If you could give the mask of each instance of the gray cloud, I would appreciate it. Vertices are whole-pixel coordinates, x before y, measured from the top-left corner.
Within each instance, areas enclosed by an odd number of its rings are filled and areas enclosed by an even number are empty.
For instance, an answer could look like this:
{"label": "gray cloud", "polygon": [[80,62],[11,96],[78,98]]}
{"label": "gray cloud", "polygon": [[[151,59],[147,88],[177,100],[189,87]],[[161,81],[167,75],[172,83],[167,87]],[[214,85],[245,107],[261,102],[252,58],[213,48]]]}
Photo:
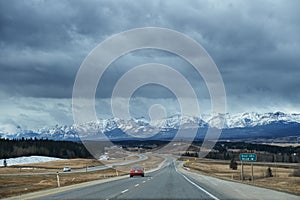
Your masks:
{"label": "gray cloud", "polygon": [[[229,101],[228,105],[229,109],[237,103],[247,106],[256,106],[256,99],[262,97],[261,108],[271,101],[281,101],[281,106],[275,103],[279,110],[286,104],[294,105],[295,110],[300,110],[299,98],[300,72],[299,60],[300,56],[300,50],[299,1],[246,1],[237,2],[232,1],[95,1],[7,1],[0,1],[0,93],[11,97],[70,98],[76,74],[82,61],[97,44],[113,34],[133,28],[148,26],[156,26],[170,28],[187,34],[203,45],[216,63],[223,77]],[[115,62],[107,72],[101,83],[106,86],[98,91],[98,97],[105,98],[109,97],[114,84],[122,74],[132,66],[154,61],[173,66],[186,76],[202,98],[208,98],[204,84],[187,63],[169,54],[159,53],[148,54],[143,52],[139,54],[128,55]],[[173,97],[162,90],[155,90],[157,95],[149,94],[149,89],[140,91],[140,95],[146,97],[164,98]]]}

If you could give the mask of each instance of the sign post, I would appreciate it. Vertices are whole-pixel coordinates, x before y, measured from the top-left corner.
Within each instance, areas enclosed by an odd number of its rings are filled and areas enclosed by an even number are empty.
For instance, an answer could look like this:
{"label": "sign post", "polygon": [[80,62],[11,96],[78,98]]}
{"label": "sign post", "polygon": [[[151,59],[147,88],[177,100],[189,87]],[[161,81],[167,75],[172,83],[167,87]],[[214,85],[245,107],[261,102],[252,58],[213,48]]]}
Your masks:
{"label": "sign post", "polygon": [[243,181],[244,180],[243,173],[243,161],[241,161],[241,180]]}
{"label": "sign post", "polygon": [[254,181],[253,170],[253,163],[251,163],[251,175],[252,173],[251,177],[252,183]]}
{"label": "sign post", "polygon": [[244,173],[243,166],[243,162],[251,162],[251,178],[252,182],[254,181],[253,170],[253,162],[256,162],[257,158],[257,155],[252,153],[243,153],[239,155],[241,163],[241,177],[243,181],[244,179]]}
{"label": "sign post", "polygon": [[57,186],[60,187],[60,181],[59,176],[59,172],[57,172]]}

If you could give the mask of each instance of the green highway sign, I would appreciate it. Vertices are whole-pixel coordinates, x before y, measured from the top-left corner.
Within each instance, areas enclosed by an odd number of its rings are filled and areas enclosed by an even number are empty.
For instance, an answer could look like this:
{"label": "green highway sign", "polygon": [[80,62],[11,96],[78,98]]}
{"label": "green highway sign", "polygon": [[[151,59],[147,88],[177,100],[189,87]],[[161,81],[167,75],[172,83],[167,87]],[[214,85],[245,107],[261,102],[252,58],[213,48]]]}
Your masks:
{"label": "green highway sign", "polygon": [[252,153],[242,153],[244,154],[240,154],[240,161],[255,162],[257,159],[257,155]]}

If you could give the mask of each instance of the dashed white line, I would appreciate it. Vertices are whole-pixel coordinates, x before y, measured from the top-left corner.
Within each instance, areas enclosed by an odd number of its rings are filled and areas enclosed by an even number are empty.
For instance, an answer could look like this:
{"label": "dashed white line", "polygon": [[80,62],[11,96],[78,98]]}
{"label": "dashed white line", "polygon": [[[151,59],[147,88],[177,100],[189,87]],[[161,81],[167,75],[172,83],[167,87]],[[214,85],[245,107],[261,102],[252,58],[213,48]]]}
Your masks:
{"label": "dashed white line", "polygon": [[122,194],[128,191],[128,189],[126,189],[121,192]]}
{"label": "dashed white line", "polygon": [[139,184],[136,184],[135,187],[139,186]]}
{"label": "dashed white line", "polygon": [[141,182],[143,183],[147,182],[145,181]]}

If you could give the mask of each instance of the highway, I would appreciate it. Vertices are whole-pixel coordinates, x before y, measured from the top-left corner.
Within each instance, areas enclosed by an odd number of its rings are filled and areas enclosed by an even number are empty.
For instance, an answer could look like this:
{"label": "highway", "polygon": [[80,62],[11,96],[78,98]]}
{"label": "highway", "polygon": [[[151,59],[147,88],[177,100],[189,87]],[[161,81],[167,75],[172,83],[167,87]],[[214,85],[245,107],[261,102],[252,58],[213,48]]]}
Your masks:
{"label": "highway", "polygon": [[127,178],[115,181],[113,181],[79,189],[68,191],[50,195],[38,199],[148,199],[196,199],[214,199],[214,198],[186,180],[184,176],[178,173],[175,168],[174,164],[171,164],[158,171],[147,174],[145,177],[139,177]]}
{"label": "highway", "polygon": [[[127,157],[135,156],[137,156],[140,157],[136,160],[132,160],[120,162],[117,163],[107,164],[99,166],[90,167],[81,169],[72,170],[72,173],[84,172],[88,171],[105,170],[103,169],[113,168],[118,166],[122,166],[135,163],[138,162],[143,161],[148,159],[148,156],[147,156],[143,154],[134,154]],[[70,172],[66,172],[64,173],[68,173]]]}
{"label": "highway", "polygon": [[47,194],[37,197],[32,196],[30,199],[299,199],[299,196],[292,195],[285,193],[234,182],[221,180],[216,178],[210,177],[189,172],[179,167],[180,163],[173,162],[173,159],[168,159],[167,163],[164,167],[157,171],[145,174],[145,177],[135,177],[131,178],[127,177],[103,183],[91,185],[74,189],[70,189],[56,193]]}
{"label": "highway", "polygon": [[[139,162],[144,161],[148,159],[148,156],[143,154],[133,154],[127,157],[135,156],[138,156],[139,158],[135,160],[130,160],[119,162],[108,164],[98,166],[88,167],[89,168],[74,169],[70,172],[64,172],[60,171],[59,173],[69,173],[67,174],[74,173],[88,172],[92,171],[103,170],[120,166],[123,166]],[[28,173],[21,173],[17,174],[13,173],[14,174],[1,174],[1,176],[16,176],[16,175],[20,176],[24,175],[28,175]],[[32,175],[52,175],[57,173],[55,172],[46,172],[42,173],[35,173]]]}

